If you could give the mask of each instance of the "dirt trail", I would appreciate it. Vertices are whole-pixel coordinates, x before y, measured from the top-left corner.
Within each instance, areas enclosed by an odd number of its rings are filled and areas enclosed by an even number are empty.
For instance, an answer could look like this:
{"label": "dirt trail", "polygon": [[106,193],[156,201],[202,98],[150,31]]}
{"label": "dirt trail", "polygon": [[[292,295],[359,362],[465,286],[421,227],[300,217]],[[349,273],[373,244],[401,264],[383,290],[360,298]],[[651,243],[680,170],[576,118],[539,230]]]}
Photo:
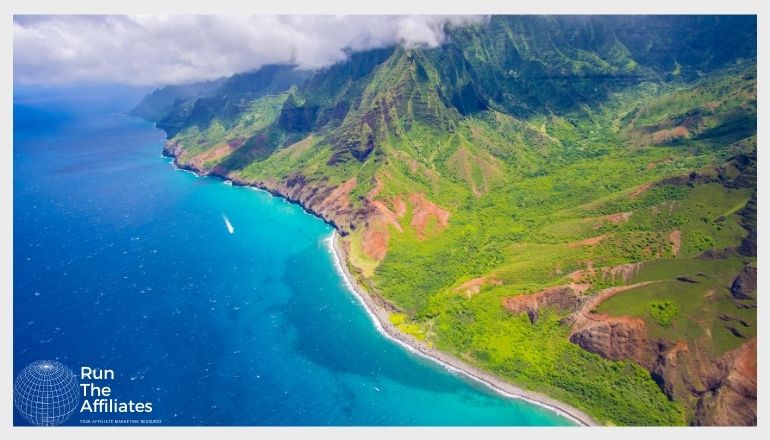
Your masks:
{"label": "dirt trail", "polygon": [[681,244],[681,231],[677,229],[669,234],[669,238],[672,244],[672,252],[673,256],[677,256],[680,250]]}
{"label": "dirt trail", "polygon": [[580,308],[575,314],[575,320],[573,324],[573,333],[581,329],[591,321],[595,321],[596,317],[591,316],[591,312],[604,301],[617,294],[640,287],[655,283],[660,281],[647,281],[629,285],[613,287],[608,288],[589,298]]}

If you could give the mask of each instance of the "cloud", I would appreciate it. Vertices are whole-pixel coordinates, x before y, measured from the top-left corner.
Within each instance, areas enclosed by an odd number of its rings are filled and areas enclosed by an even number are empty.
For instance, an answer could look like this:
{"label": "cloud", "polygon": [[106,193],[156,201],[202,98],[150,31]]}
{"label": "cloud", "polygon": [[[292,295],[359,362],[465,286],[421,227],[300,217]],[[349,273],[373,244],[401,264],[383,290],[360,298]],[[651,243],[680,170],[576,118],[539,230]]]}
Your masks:
{"label": "cloud", "polygon": [[15,16],[13,25],[14,45],[14,82],[21,84],[39,84],[107,82],[141,85],[179,84],[216,78],[250,70],[272,63],[293,63],[305,68],[320,68],[345,59],[348,52],[395,45],[435,47],[445,41],[445,26],[460,26],[481,21],[483,17],[473,16],[200,16]]}

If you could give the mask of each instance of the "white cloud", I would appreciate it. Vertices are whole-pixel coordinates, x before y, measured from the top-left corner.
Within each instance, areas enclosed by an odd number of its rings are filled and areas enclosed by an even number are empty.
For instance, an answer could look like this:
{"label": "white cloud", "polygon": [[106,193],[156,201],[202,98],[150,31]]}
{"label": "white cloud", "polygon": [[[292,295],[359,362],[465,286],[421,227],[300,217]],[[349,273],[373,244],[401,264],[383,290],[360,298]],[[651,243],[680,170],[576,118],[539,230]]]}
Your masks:
{"label": "white cloud", "polygon": [[306,68],[319,68],[345,59],[349,50],[360,50],[395,45],[436,47],[446,39],[444,29],[446,24],[458,26],[480,21],[481,17],[455,16],[218,16],[18,16],[14,18],[14,81],[21,84],[42,84],[84,82],[113,82],[137,85],[176,84],[216,78],[257,68],[269,63],[294,63]]}

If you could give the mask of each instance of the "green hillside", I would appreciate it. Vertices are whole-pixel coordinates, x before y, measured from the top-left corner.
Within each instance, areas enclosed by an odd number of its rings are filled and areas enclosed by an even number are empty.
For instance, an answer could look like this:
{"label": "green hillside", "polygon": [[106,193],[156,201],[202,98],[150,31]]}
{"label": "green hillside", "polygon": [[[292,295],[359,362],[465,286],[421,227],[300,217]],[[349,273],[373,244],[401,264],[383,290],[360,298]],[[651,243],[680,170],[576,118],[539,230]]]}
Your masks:
{"label": "green hillside", "polygon": [[[635,342],[660,346],[659,358],[676,354],[705,366],[756,338],[756,301],[736,297],[730,288],[734,278],[756,262],[756,18],[739,16],[493,17],[484,23],[449,29],[447,42],[435,49],[398,47],[353,53],[347,61],[313,72],[297,71],[288,66],[268,66],[246,77],[236,76],[201,94],[180,96],[162,116],[150,115],[170,136],[166,149],[183,166],[265,188],[297,201],[338,227],[349,249],[348,265],[372,294],[381,296],[398,311],[392,317],[405,332],[526,388],[541,391],[576,406],[606,424],[659,425],[732,422],[733,413],[713,415],[726,394],[691,379],[696,374],[648,360],[650,353],[603,352],[603,335],[580,327],[576,312],[598,295],[613,295],[586,313],[643,327]],[[558,285],[571,293],[541,301],[527,313],[520,312],[530,295]],[[751,396],[739,395],[738,410],[750,417]],[[165,102],[158,95],[162,89],[146,99]]]}

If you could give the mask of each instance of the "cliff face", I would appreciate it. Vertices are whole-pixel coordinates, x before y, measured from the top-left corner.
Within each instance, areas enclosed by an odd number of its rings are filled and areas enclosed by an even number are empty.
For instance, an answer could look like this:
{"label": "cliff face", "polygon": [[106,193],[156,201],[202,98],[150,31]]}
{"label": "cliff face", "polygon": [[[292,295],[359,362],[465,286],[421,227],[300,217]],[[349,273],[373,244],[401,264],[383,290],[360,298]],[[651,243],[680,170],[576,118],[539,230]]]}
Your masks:
{"label": "cliff face", "polygon": [[[614,316],[594,311],[600,304],[611,297],[629,290],[656,283],[654,280],[628,285],[608,288],[592,295],[586,293],[591,284],[574,284],[551,287],[535,293],[502,298],[502,305],[513,314],[525,313],[534,324],[542,309],[547,308],[569,313],[560,322],[570,327],[569,341],[584,349],[614,361],[633,361],[648,370],[664,392],[672,399],[686,404],[692,414],[690,423],[694,425],[717,425],[748,426],[756,424],[756,338],[752,338],[738,347],[715,358],[699,347],[698,343],[674,342],[650,336],[646,322],[641,318],[629,316]],[[748,265],[733,280],[733,297],[741,299],[756,298],[756,267]],[[625,265],[605,269],[610,272],[628,269]],[[720,319],[736,319],[723,315]]]}
{"label": "cliff face", "polygon": [[743,269],[733,280],[730,290],[733,296],[737,299],[754,299],[757,288],[757,269],[755,266],[747,265]]}
{"label": "cliff face", "polygon": [[660,349],[655,341],[648,339],[644,321],[638,318],[622,317],[614,317],[606,315],[591,313],[570,337],[570,341],[587,350],[613,360],[632,360],[649,369],[653,366],[660,353]]}
{"label": "cliff face", "polygon": [[252,186],[265,190],[300,205],[309,212],[313,213],[336,228],[343,236],[348,234],[354,230],[358,224],[371,215],[372,209],[366,205],[362,208],[354,209],[349,198],[350,192],[356,184],[355,178],[351,179],[340,185],[336,186],[317,181],[311,182],[299,173],[283,180],[248,180],[241,178],[236,174],[216,169],[205,168],[193,161],[182,159],[186,148],[178,142],[168,141],[164,146],[164,154],[174,159],[174,163],[180,168],[192,171],[201,175],[211,175],[231,180],[235,185]]}
{"label": "cliff face", "polygon": [[707,379],[708,389],[700,395],[693,424],[700,425],[757,425],[757,410],[756,406],[757,392],[756,338],[735,350],[727,353],[718,359]]}
{"label": "cliff face", "polygon": [[583,294],[590,285],[586,284],[571,284],[573,285],[560,286],[544,289],[536,293],[528,295],[521,295],[503,298],[502,301],[503,306],[513,314],[526,313],[532,323],[536,322],[539,316],[540,309],[544,307],[553,308],[564,311],[572,312],[578,310],[589,298]]}
{"label": "cliff face", "polygon": [[689,403],[696,410],[691,423],[695,425],[716,425],[747,426],[756,425],[756,338],[715,359],[710,358],[696,348],[694,352],[685,342],[675,343],[649,337],[643,319],[628,317],[616,317],[590,312],[587,317],[578,321],[570,337],[570,341],[589,351],[613,360],[626,360],[636,362],[650,371],[670,398]]}

